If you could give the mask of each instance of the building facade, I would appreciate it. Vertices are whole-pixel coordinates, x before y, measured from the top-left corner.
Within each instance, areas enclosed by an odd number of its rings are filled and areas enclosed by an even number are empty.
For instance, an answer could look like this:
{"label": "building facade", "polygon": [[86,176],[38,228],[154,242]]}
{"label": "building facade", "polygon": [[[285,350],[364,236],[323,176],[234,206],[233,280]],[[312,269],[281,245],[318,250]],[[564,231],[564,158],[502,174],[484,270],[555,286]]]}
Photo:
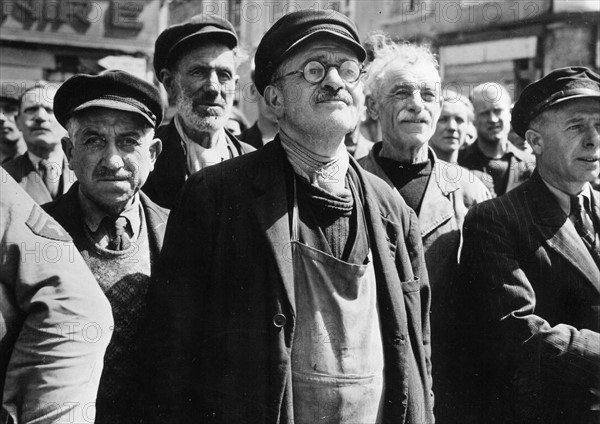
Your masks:
{"label": "building facade", "polygon": [[516,95],[529,83],[547,74],[550,70],[564,66],[582,65],[598,71],[600,67],[600,32],[599,28],[600,4],[597,0],[530,0],[510,1],[464,0],[460,1],[444,0],[415,0],[383,1],[356,1],[356,19],[362,37],[372,30],[380,30],[389,34],[395,39],[430,43],[439,55],[443,83],[467,94],[477,84],[488,81],[502,82]]}
{"label": "building facade", "polygon": [[166,23],[167,16],[164,1],[159,0],[139,1],[111,0],[23,0],[15,1],[5,0],[0,3],[0,81],[9,88],[21,89],[39,80],[62,82],[76,73],[84,72],[96,74],[105,69],[122,69],[152,81],[151,62],[155,39]]}

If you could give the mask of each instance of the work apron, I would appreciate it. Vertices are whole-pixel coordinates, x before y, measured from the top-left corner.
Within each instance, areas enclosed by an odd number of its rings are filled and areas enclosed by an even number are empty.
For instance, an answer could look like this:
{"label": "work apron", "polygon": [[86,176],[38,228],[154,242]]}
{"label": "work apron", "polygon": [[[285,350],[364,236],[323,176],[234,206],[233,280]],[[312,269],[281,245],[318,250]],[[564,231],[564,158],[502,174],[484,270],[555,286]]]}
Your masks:
{"label": "work apron", "polygon": [[[295,424],[348,424],[353,423],[368,424],[381,422],[384,383],[383,376],[384,359],[376,294],[375,274],[370,248],[365,264],[354,264],[345,262],[299,241],[299,220],[295,180],[291,243],[293,259],[297,318],[292,352],[293,406]],[[365,217],[358,197],[350,181],[351,189],[356,200],[358,220]]]}

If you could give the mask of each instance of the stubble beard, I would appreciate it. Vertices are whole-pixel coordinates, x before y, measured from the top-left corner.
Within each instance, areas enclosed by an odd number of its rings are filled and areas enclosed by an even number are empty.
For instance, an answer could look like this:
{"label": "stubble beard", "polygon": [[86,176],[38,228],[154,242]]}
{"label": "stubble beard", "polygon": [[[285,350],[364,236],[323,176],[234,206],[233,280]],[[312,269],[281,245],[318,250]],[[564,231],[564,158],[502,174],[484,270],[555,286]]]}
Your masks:
{"label": "stubble beard", "polygon": [[176,105],[178,113],[187,127],[193,130],[206,131],[215,131],[220,129],[225,126],[226,120],[223,114],[215,113],[199,104],[195,99],[189,96],[179,87],[179,95],[177,96]]}

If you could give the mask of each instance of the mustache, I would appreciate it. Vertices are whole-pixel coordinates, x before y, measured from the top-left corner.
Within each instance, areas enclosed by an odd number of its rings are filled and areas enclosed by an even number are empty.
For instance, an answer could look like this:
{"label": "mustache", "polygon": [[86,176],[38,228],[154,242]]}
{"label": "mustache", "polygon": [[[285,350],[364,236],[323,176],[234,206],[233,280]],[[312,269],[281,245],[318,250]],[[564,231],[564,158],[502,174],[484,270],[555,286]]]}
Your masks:
{"label": "mustache", "polygon": [[200,97],[191,99],[190,98],[192,105],[193,108],[204,107],[206,106],[206,103],[211,103],[218,106],[225,107],[225,102],[217,96],[207,96],[205,95]]}
{"label": "mustache", "polygon": [[117,170],[118,171],[111,170],[105,167],[99,167],[94,170],[93,175],[94,178],[107,179],[129,179],[133,177],[133,173],[123,169]]}
{"label": "mustache", "polygon": [[316,100],[317,103],[321,102],[334,101],[341,101],[348,105],[352,105],[354,102],[352,96],[346,91],[341,89],[337,91],[327,90],[323,90],[317,93]]}
{"label": "mustache", "polygon": [[408,111],[404,110],[403,110],[398,114],[397,119],[401,121],[423,121],[427,123],[431,123],[431,119],[427,114],[423,113],[419,114],[414,114]]}

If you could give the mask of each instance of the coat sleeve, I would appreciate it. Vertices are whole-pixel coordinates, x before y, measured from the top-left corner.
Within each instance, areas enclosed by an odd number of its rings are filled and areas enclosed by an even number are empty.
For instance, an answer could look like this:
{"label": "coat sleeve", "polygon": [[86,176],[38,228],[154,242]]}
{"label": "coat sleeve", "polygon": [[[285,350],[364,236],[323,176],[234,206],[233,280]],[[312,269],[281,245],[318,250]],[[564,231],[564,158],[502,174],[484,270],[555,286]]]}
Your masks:
{"label": "coat sleeve", "polygon": [[464,227],[464,243],[461,261],[465,283],[463,290],[468,300],[462,307],[470,308],[474,316],[479,318],[480,322],[474,324],[473,332],[482,342],[476,349],[480,348],[484,359],[487,351],[490,358],[525,357],[536,358],[544,370],[562,381],[590,388],[597,385],[600,368],[600,333],[583,328],[576,328],[565,323],[550,323],[542,316],[536,315],[536,293],[521,264],[522,259],[518,255],[519,249],[516,226],[500,213],[500,203],[489,202],[471,210],[467,216]]}
{"label": "coat sleeve", "polygon": [[2,173],[2,188],[0,222],[1,239],[0,270],[0,358],[0,388],[3,383],[2,403],[3,413],[19,423],[54,423],[93,422],[95,414],[94,406],[103,365],[103,357],[111,336],[113,323],[110,305],[67,233],[20,189],[14,181]]}
{"label": "coat sleeve", "polygon": [[215,207],[203,181],[204,177],[202,171],[188,179],[175,208],[170,212],[162,252],[148,294],[148,305],[146,325],[143,331],[146,350],[145,381],[142,399],[145,423],[185,422],[189,417],[188,410],[198,405],[191,405],[194,387],[202,383],[191,379],[198,350],[196,336],[197,317],[202,315],[204,282],[209,279],[211,267],[210,260],[213,243],[213,223],[216,217]]}
{"label": "coat sleeve", "polygon": [[421,305],[421,329],[427,369],[428,387],[431,396],[433,396],[433,390],[431,352],[431,334],[430,319],[431,291],[424,256],[424,251],[421,238],[421,232],[416,214],[409,208],[410,216],[409,224],[408,226],[409,230],[404,242],[411,247],[409,251],[414,275],[418,278],[420,285],[419,289]]}

